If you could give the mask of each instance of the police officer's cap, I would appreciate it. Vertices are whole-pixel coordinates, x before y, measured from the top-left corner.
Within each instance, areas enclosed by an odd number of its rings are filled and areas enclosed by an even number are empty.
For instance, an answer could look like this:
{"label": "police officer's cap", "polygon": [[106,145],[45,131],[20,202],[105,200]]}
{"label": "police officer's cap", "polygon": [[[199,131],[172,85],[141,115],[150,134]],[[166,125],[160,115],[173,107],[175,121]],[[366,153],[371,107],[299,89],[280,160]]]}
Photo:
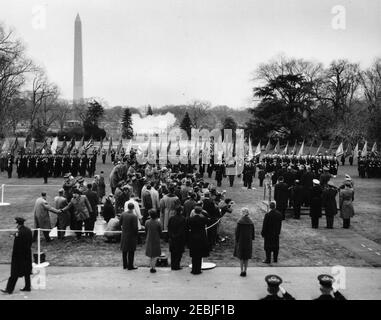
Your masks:
{"label": "police officer's cap", "polygon": [[22,225],[24,224],[25,220],[24,218],[20,217],[15,217],[15,220],[17,224]]}
{"label": "police officer's cap", "polygon": [[271,287],[277,287],[282,283],[282,279],[279,276],[275,275],[267,275],[265,278],[266,283]]}
{"label": "police officer's cap", "polygon": [[77,181],[80,182],[84,182],[84,178],[83,177],[79,177]]}
{"label": "police officer's cap", "polygon": [[334,278],[330,275],[326,274],[322,274],[318,276],[319,283],[324,287],[329,288],[331,288],[334,281]]}

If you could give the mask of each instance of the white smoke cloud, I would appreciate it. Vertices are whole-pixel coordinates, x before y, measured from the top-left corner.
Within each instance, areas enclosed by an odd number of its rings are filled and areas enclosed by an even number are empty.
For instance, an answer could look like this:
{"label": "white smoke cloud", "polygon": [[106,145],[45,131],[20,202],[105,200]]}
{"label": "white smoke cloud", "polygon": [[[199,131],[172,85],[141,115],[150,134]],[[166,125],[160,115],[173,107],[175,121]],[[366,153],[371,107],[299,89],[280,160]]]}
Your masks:
{"label": "white smoke cloud", "polygon": [[176,121],[176,117],[171,113],[169,112],[163,115],[149,115],[143,118],[141,118],[139,114],[132,114],[133,129],[134,133],[139,134],[147,134],[160,133],[165,131],[170,128],[174,125]]}

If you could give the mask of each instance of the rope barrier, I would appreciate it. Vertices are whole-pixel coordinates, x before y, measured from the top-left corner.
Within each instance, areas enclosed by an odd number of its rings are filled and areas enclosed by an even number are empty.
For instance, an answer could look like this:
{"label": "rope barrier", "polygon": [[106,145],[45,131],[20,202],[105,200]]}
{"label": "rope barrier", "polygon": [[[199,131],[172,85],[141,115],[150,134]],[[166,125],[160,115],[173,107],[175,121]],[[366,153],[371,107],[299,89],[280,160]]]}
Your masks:
{"label": "rope barrier", "polygon": [[[55,231],[60,232],[66,232],[66,231],[86,233],[94,233],[94,230],[71,230],[73,229],[67,230],[66,229],[64,230],[58,229]],[[30,230],[35,231],[48,231],[50,232],[56,228],[51,229],[33,228]],[[19,230],[17,229],[0,229],[0,232],[16,232]],[[206,230],[207,230],[218,224],[222,218],[220,218],[214,223],[206,228]],[[106,230],[103,232],[112,233],[122,233],[122,231],[106,231]],[[146,232],[144,231],[146,230],[140,230],[137,232],[142,233]],[[168,230],[164,230],[161,232],[166,233],[168,232]]]}

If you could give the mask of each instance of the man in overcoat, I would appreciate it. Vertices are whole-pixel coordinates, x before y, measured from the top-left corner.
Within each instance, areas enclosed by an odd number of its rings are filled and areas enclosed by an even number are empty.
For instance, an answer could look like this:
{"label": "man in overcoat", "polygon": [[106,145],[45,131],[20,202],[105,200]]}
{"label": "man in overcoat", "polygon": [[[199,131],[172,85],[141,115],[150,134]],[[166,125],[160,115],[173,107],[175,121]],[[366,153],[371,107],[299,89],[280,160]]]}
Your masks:
{"label": "man in overcoat", "polygon": [[188,244],[190,251],[190,255],[192,259],[192,269],[191,273],[195,275],[201,274],[202,258],[209,256],[209,245],[206,231],[206,227],[208,223],[208,218],[202,215],[202,207],[198,206],[194,208],[195,215],[190,217],[187,223],[189,235],[189,240]]}
{"label": "man in overcoat", "polygon": [[134,266],[134,252],[135,254],[138,238],[138,219],[134,212],[134,204],[129,202],[128,207],[128,211],[122,213],[120,219],[120,223],[122,231],[121,242],[121,247],[123,263],[123,269],[134,270],[138,268]]}
{"label": "man in overcoat", "polygon": [[282,219],[282,215],[277,209],[276,211],[276,206],[275,202],[270,202],[270,212],[266,213],[263,221],[263,225],[261,234],[264,239],[264,248],[266,255],[266,259],[263,263],[270,264],[271,262],[271,253],[273,253],[273,260],[276,264],[278,260],[279,246],[279,236],[281,231]]}
{"label": "man in overcoat", "polygon": [[282,214],[282,219],[285,220],[285,212],[287,208],[288,204],[289,192],[288,187],[284,180],[283,176],[278,177],[278,181],[275,185],[274,190],[274,199],[276,202],[276,207],[278,211]]}
{"label": "man in overcoat", "polygon": [[[56,209],[48,204],[47,199],[46,201],[47,196],[45,192],[41,192],[41,197],[37,198],[35,203],[34,210],[34,214],[35,228],[47,229],[51,229],[51,223],[50,219],[49,212],[52,212],[58,214],[62,211]],[[52,241],[49,235],[50,231],[43,231],[44,236],[47,242],[48,242]],[[37,241],[37,235],[38,231],[36,230],[35,229],[33,237],[33,241]]]}
{"label": "man in overcoat", "polygon": [[32,242],[32,231],[28,227],[24,226],[25,219],[20,217],[16,217],[17,228],[18,230],[15,235],[14,244],[12,253],[11,268],[11,274],[7,284],[6,289],[0,291],[6,294],[12,294],[14,290],[16,284],[19,277],[25,277],[25,287],[20,291],[31,291],[31,281],[30,276],[32,272],[32,254],[31,250]]}

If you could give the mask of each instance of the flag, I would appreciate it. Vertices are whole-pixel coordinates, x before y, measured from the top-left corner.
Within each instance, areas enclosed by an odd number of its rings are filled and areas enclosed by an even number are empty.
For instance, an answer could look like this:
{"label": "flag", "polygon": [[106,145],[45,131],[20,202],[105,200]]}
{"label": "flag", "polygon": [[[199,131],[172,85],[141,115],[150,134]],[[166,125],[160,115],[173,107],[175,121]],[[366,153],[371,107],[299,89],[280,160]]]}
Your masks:
{"label": "flag", "polygon": [[123,145],[123,141],[121,136],[118,147],[117,148],[117,154],[119,155],[120,152]]}
{"label": "flag", "polygon": [[260,141],[259,141],[257,146],[255,152],[254,156],[257,156],[261,154],[261,146]]}
{"label": "flag", "polygon": [[11,153],[14,154],[17,150],[19,146],[18,138],[17,136],[13,144],[11,149]]}
{"label": "flag", "polygon": [[46,138],[44,142],[44,143],[40,149],[39,148],[39,152],[42,154],[45,154],[46,153],[47,145],[48,147],[47,140]]}
{"label": "flag", "polygon": [[265,154],[268,154],[269,151],[271,146],[270,139],[269,139],[265,149]]}
{"label": "flag", "polygon": [[323,142],[322,140],[315,154],[316,155],[318,155],[320,152],[321,148],[323,144]]}
{"label": "flag", "polygon": [[372,147],[371,152],[377,154],[377,144],[375,141]]}
{"label": "flag", "polygon": [[99,149],[98,148],[99,154],[103,148],[103,137],[100,142]]}
{"label": "flag", "polygon": [[308,151],[308,155],[311,155],[311,151],[313,146],[314,141],[313,139],[309,147]]}
{"label": "flag", "polygon": [[109,143],[108,154],[110,154],[112,149],[112,137],[110,137]]}
{"label": "flag", "polygon": [[55,155],[57,150],[58,142],[58,137],[55,137],[55,138],[52,143],[51,146],[51,150],[53,155]]}
{"label": "flag", "polygon": [[288,154],[288,146],[289,144],[287,140],[287,143],[283,151],[283,154],[286,155]]}
{"label": "flag", "polygon": [[89,148],[93,147],[94,145],[93,139],[91,137],[90,139],[87,143],[84,148],[85,152],[87,152]]}
{"label": "flag", "polygon": [[278,154],[280,151],[280,143],[279,138],[277,142],[277,143],[273,151],[274,154]]}
{"label": "flag", "polygon": [[250,136],[249,138],[249,142],[248,140],[249,145],[248,152],[248,157],[250,161],[254,156],[252,146]]}
{"label": "flag", "polygon": [[32,139],[33,143],[32,141],[31,153],[34,154],[35,154],[37,147],[35,139],[34,138]]}
{"label": "flag", "polygon": [[367,141],[366,141],[362,150],[361,156],[364,157],[368,156],[367,155]]}
{"label": "flag", "polygon": [[294,154],[292,155],[296,154],[297,146],[297,140],[295,140],[295,142],[293,148],[291,152],[291,154]]}
{"label": "flag", "polygon": [[336,151],[336,157],[339,157],[343,155],[344,154],[343,143],[344,142],[341,142]]}
{"label": "flag", "polygon": [[31,139],[31,135],[29,134],[28,134],[24,142],[24,148],[25,150],[28,146]]}
{"label": "flag", "polygon": [[302,156],[304,153],[304,141],[303,141],[301,146],[298,152],[298,156]]}
{"label": "flag", "polygon": [[78,151],[81,152],[83,147],[84,147],[84,136],[82,136],[82,138],[78,146]]}
{"label": "flag", "polygon": [[355,160],[356,158],[357,160],[359,151],[359,147],[358,143],[357,143],[353,152],[353,156]]}
{"label": "flag", "polygon": [[71,141],[68,147],[67,148],[67,153],[70,154],[72,150],[75,146],[75,138],[74,136],[71,140]]}
{"label": "flag", "polygon": [[333,147],[334,145],[334,141],[331,141],[330,145],[326,152],[331,154],[332,152]]}
{"label": "flag", "polygon": [[6,137],[2,146],[2,150],[1,148],[2,153],[4,153],[8,151],[10,145],[8,137],[7,139]]}

